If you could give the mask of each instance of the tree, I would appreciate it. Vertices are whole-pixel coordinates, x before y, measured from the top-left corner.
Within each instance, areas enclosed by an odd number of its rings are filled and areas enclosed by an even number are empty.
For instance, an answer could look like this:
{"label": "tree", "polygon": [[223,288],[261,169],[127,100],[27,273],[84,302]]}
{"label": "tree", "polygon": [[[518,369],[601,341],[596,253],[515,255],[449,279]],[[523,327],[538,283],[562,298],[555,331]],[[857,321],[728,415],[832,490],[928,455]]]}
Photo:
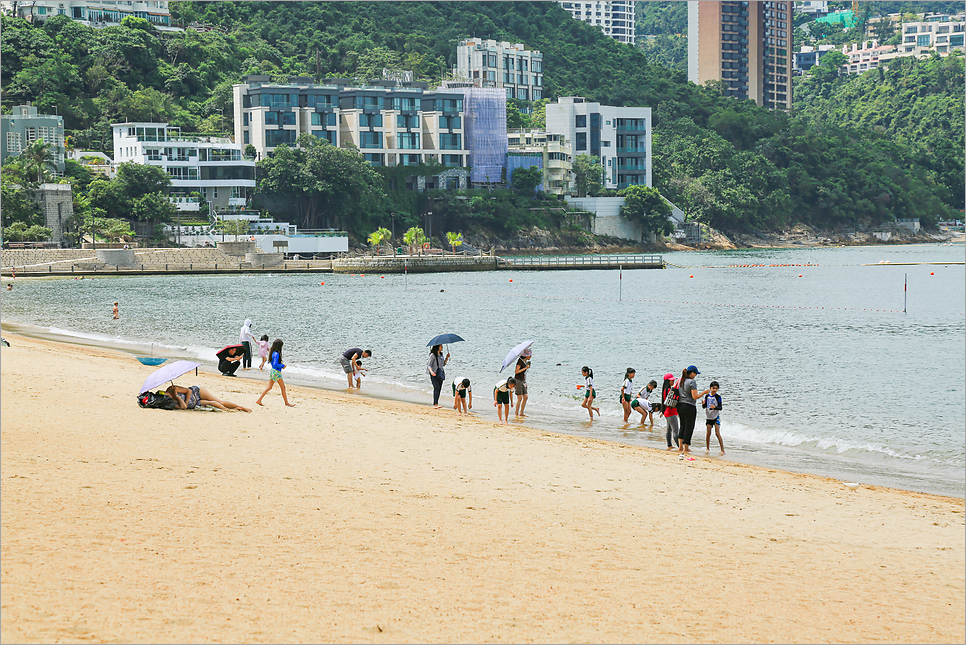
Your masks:
{"label": "tree", "polygon": [[512,182],[513,189],[521,195],[532,196],[538,187],[542,186],[543,174],[539,167],[535,166],[531,166],[524,168],[518,168],[513,171]]}
{"label": "tree", "polygon": [[409,254],[412,255],[412,248],[415,244],[421,246],[426,240],[425,234],[422,228],[414,226],[407,230],[403,236],[403,240],[408,246]]}
{"label": "tree", "polygon": [[446,232],[446,236],[448,241],[452,248],[454,253],[456,253],[456,247],[463,245],[462,233],[456,232]]}
{"label": "tree", "polygon": [[674,228],[669,219],[672,208],[656,188],[639,185],[634,185],[619,191],[618,195],[624,197],[624,204],[621,208],[621,215],[629,220],[642,226],[642,233],[651,233],[663,235],[669,235],[673,232]]}
{"label": "tree", "polygon": [[8,226],[3,229],[3,235],[4,239],[16,241],[40,241],[50,239],[52,233],[50,229],[39,225],[28,226],[23,221],[17,221]]}
{"label": "tree", "polygon": [[94,217],[94,230],[104,238],[110,241],[120,240],[125,237],[133,237],[134,233],[129,224],[126,220],[115,218],[102,218]]}
{"label": "tree", "polygon": [[575,179],[575,185],[578,197],[582,197],[596,194],[602,186],[603,176],[603,167],[598,158],[585,154],[580,154],[575,157],[572,169]]}
{"label": "tree", "polygon": [[53,147],[42,140],[38,139],[29,145],[21,152],[20,156],[23,160],[25,169],[31,174],[31,177],[36,177],[36,184],[43,183],[48,176],[50,171],[55,169]]}
{"label": "tree", "polygon": [[131,214],[139,220],[144,221],[163,222],[173,220],[177,214],[177,208],[170,200],[167,196],[159,192],[144,195],[133,200],[132,205]]}
{"label": "tree", "polygon": [[388,229],[381,227],[369,235],[368,240],[373,246],[377,256],[379,253],[379,245],[386,240],[391,238],[391,233]]}
{"label": "tree", "polygon": [[234,236],[234,241],[237,241],[238,236],[247,233],[250,225],[248,220],[244,219],[223,219],[218,222],[217,228],[225,234]]}

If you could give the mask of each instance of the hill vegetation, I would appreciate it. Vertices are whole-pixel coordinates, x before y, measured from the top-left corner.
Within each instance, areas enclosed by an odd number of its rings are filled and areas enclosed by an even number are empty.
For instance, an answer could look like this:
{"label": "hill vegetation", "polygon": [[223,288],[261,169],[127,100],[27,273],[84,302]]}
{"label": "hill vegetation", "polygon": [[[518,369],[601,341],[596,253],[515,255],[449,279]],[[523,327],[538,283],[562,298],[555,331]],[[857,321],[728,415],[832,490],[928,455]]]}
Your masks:
{"label": "hill vegetation", "polygon": [[[129,18],[120,26],[94,30],[58,15],[37,26],[4,16],[0,46],[3,108],[29,101],[45,112],[62,114],[74,145],[111,152],[110,123],[127,120],[166,120],[188,132],[232,131],[232,86],[243,74],[262,73],[282,81],[288,76],[372,78],[384,67],[413,70],[418,78],[436,82],[452,68],[458,41],[473,36],[520,42],[544,52],[545,92],[548,97],[575,95],[613,105],[651,106],[654,111],[653,180],[656,187],[696,219],[729,231],[778,229],[798,221],[818,227],[879,224],[900,217],[918,217],[927,225],[963,206],[963,58],[910,63],[881,78],[843,79],[823,74],[799,86],[803,108],[792,114],[776,113],[722,96],[714,84],[701,88],[687,82],[683,71],[669,70],[641,51],[603,36],[596,28],[575,20],[554,2],[366,2],[170,2],[173,17],[184,22],[201,21],[211,30],[161,34],[141,19]],[[367,213],[335,217],[360,238],[397,216],[396,229],[418,224],[424,212],[434,212],[434,230],[472,230],[476,227],[508,232],[528,225],[560,226],[553,205],[510,190],[413,193],[396,173],[386,171],[377,193],[366,198]]]}

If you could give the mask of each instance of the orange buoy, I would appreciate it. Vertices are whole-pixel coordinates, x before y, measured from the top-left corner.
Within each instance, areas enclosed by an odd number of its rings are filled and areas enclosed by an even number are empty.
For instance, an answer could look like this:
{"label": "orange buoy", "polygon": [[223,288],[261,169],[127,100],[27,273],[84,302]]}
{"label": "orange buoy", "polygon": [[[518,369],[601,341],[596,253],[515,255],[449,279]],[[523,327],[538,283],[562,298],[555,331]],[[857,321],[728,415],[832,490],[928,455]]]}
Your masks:
{"label": "orange buoy", "polygon": [[798,278],[799,277],[803,277],[802,274],[799,274]]}
{"label": "orange buoy", "polygon": [[930,272],[930,275],[934,275],[934,272]]}
{"label": "orange buoy", "polygon": [[325,282],[323,281],[324,282],[320,282],[320,286],[324,286]]}
{"label": "orange buoy", "polygon": [[511,283],[514,281],[511,279],[509,279],[509,282]]}
{"label": "orange buoy", "polygon": [[689,278],[693,278],[695,276],[691,275],[690,274]]}

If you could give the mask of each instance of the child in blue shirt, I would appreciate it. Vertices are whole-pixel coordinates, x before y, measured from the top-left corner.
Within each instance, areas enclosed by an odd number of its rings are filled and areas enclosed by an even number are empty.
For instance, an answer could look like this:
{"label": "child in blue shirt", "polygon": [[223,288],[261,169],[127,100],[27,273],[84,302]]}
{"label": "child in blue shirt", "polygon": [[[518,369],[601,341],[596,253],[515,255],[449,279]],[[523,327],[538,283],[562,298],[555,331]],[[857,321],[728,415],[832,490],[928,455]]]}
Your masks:
{"label": "child in blue shirt", "polygon": [[719,385],[718,381],[711,381],[709,388],[709,393],[703,398],[702,407],[706,409],[706,424],[707,428],[706,445],[706,451],[710,453],[710,441],[712,429],[713,429],[718,441],[720,449],[719,455],[725,454],[722,438],[720,434],[720,412],[722,405],[722,401],[721,397],[718,393]]}

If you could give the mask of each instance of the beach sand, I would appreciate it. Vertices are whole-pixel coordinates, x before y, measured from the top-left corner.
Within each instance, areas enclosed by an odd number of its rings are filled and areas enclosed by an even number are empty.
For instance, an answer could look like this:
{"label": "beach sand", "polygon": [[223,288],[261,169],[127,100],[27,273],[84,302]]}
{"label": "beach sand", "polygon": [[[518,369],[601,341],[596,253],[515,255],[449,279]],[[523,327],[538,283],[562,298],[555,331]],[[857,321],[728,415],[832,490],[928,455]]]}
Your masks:
{"label": "beach sand", "polygon": [[[693,463],[661,451],[455,417],[454,411],[290,386],[294,408],[284,407],[276,388],[253,413],[138,409],[134,395],[150,369],[121,352],[7,335],[13,346],[0,351],[2,614],[0,641],[13,642],[964,642],[964,500],[872,487],[850,491],[839,481],[736,464],[699,456]],[[200,384],[223,398],[252,407],[265,382],[205,373],[178,378],[179,385]],[[481,394],[476,408],[493,405]]]}

